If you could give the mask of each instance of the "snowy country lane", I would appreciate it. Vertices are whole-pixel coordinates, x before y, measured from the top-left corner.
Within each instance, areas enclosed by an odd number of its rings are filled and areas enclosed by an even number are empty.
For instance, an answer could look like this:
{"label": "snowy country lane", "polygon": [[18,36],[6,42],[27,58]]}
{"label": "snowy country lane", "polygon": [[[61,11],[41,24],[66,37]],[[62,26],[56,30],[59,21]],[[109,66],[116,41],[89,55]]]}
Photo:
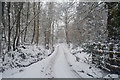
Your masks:
{"label": "snowy country lane", "polygon": [[58,45],[57,45],[53,54],[47,58],[32,65],[28,67],[19,69],[19,71],[17,70],[10,70],[3,73],[3,78],[7,78],[5,77],[10,78],[82,78],[72,69],[67,61],[64,49],[63,49],[65,45],[61,44],[60,44]]}

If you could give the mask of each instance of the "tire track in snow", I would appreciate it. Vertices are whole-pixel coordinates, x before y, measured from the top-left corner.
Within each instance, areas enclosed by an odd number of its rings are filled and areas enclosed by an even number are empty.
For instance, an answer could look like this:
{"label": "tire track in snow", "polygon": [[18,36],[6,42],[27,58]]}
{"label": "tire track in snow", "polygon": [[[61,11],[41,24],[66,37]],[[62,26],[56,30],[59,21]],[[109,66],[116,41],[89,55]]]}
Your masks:
{"label": "tire track in snow", "polygon": [[[59,78],[70,78],[68,77],[73,78],[83,78],[77,74],[70,66],[68,63],[67,59],[65,57],[65,52],[62,46],[63,45],[60,45],[56,54],[57,54],[56,59],[53,61],[55,61],[52,68],[52,74],[53,72],[55,79],[56,77]],[[82,79],[81,79],[79,80],[84,80]]]}
{"label": "tire track in snow", "polygon": [[44,73],[45,71],[45,77],[51,78],[55,78],[54,77],[52,74],[53,71],[52,68],[55,63],[55,60],[58,54],[57,54],[59,50],[59,44],[56,49],[58,49],[56,51],[51,54],[55,54],[49,62],[49,63],[45,69]]}
{"label": "tire track in snow", "polygon": [[[78,78],[82,78],[74,69],[72,69],[71,64],[69,62],[67,58],[67,56],[65,50],[63,49],[64,51],[65,58],[71,70],[75,75],[78,76]],[[83,80],[83,79],[80,79]],[[63,47],[62,47],[63,48]]]}
{"label": "tire track in snow", "polygon": [[[85,80],[80,78],[83,78],[73,69],[72,68],[70,65],[71,65],[68,61],[66,56],[67,56],[64,49],[62,45],[60,45],[56,48],[57,50],[53,53],[54,55],[49,62],[49,63],[45,69],[44,73],[45,71],[45,77],[50,78],[56,78],[56,75],[60,75],[55,73],[55,69],[53,69],[57,67],[55,67],[56,63],[60,63],[55,61],[61,56],[62,53],[64,58],[65,56],[65,62],[67,66],[68,66],[67,69],[68,70],[69,70],[70,73],[68,74],[75,75],[73,77],[78,78],[81,80]],[[72,76],[71,75],[70,79],[72,77]],[[65,77],[60,77],[63,78]],[[60,65],[59,67],[61,67]],[[66,62],[67,62],[68,63],[66,63]],[[59,68],[58,67],[58,69],[59,69]],[[70,69],[68,69],[68,68],[69,68]],[[58,73],[59,73],[59,72],[58,71]],[[70,77],[68,77],[68,78],[69,78]]]}
{"label": "tire track in snow", "polygon": [[68,58],[67,53],[69,52],[65,52],[67,50],[64,50],[69,48],[65,47],[62,47],[64,46],[66,45],[64,45],[61,47],[63,48],[65,56],[67,62],[70,66],[71,70],[80,78],[82,78],[79,80],[88,80],[86,79],[81,77],[79,73],[71,67],[73,65],[69,63],[71,62],[69,62],[67,56]]}

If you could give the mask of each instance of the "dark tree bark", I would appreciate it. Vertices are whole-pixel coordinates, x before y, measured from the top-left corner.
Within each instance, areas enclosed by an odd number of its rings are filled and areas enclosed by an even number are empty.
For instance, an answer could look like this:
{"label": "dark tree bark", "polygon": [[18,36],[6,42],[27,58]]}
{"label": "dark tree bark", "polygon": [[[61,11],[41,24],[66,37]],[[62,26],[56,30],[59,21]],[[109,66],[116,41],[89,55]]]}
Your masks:
{"label": "dark tree bark", "polygon": [[69,44],[68,33],[68,12],[66,8],[65,13],[65,28],[66,40],[67,44]]}
{"label": "dark tree bark", "polygon": [[47,44],[47,49],[51,48],[50,47],[50,43],[51,31],[51,22],[49,18],[49,21],[48,30],[47,34],[48,32],[47,37],[48,42],[47,40],[48,43]]}
{"label": "dark tree bark", "polygon": [[[1,45],[2,41],[2,36],[3,32],[1,27],[0,30],[0,59],[2,55],[2,43]],[[0,17],[4,16],[3,15],[3,12],[4,8],[3,10],[3,5],[1,1],[0,3],[0,9],[2,12],[0,12]],[[0,18],[0,24],[1,22],[2,18],[1,20]]]}
{"label": "dark tree bark", "polygon": [[54,51],[54,45],[53,47],[54,43],[54,22],[53,20],[52,29],[52,38],[51,42],[52,46],[52,51]]}
{"label": "dark tree bark", "polygon": [[[118,40],[120,40],[120,2],[118,3],[118,13],[117,14],[118,14],[118,28],[119,29],[118,32],[119,34],[118,34]],[[119,41],[120,42],[120,41]]]}
{"label": "dark tree bark", "polygon": [[5,6],[5,2],[2,2],[2,19],[3,29],[2,33],[3,31],[4,36],[1,36],[4,38],[5,42],[7,42],[6,37],[5,29],[6,31],[5,27],[6,29],[5,23],[4,12]]}
{"label": "dark tree bark", "polygon": [[2,21],[4,17],[3,18],[4,14],[4,10],[5,2],[2,2]]}
{"label": "dark tree bark", "polygon": [[66,39],[67,44],[69,44],[68,34],[68,30],[67,27],[68,29],[67,17],[66,15],[65,23],[65,27]]}
{"label": "dark tree bark", "polygon": [[47,44],[47,40],[46,31],[44,31],[45,43],[44,42],[45,48],[46,49],[47,49],[47,45],[45,44]]}
{"label": "dark tree bark", "polygon": [[[107,23],[108,37],[108,41],[112,41],[111,40],[114,42],[119,39],[119,35],[118,32],[119,34],[118,30],[120,25],[120,21],[118,20],[120,20],[119,16],[120,14],[119,9],[120,11],[120,6],[119,8],[118,2],[107,2],[106,5],[107,3],[108,11],[108,16]],[[117,6],[118,4],[118,7],[115,6]]]}
{"label": "dark tree bark", "polygon": [[9,52],[11,48],[10,44],[11,46],[10,35],[11,37],[10,25],[10,9],[11,3],[9,1],[7,5],[8,11],[7,9],[8,13],[8,50]]}
{"label": "dark tree bark", "polygon": [[[36,20],[34,18],[34,26],[32,39],[31,44],[33,43],[35,36],[35,32],[36,24]],[[36,15],[35,8],[36,3],[34,2],[33,7],[34,13],[34,17]]]}
{"label": "dark tree bark", "polygon": [[17,26],[16,25],[17,29],[17,32],[18,30],[17,35],[16,46],[20,45],[19,44],[19,40],[20,36],[18,36],[18,33],[20,33],[20,12],[18,15]]}

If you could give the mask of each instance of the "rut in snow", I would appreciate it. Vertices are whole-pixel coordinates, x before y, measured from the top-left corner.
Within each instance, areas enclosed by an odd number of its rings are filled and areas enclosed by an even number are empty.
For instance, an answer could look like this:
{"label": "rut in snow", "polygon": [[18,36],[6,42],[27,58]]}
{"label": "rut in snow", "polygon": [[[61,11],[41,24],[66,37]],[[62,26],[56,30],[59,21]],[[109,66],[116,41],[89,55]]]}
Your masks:
{"label": "rut in snow", "polygon": [[[72,69],[67,61],[66,57],[64,56],[66,56],[63,48],[61,44],[58,48],[58,50],[56,54],[57,54],[56,57],[53,61],[54,61],[52,65],[52,74],[51,75],[56,78],[80,78],[80,76]],[[51,63],[52,63],[52,62],[51,61]]]}

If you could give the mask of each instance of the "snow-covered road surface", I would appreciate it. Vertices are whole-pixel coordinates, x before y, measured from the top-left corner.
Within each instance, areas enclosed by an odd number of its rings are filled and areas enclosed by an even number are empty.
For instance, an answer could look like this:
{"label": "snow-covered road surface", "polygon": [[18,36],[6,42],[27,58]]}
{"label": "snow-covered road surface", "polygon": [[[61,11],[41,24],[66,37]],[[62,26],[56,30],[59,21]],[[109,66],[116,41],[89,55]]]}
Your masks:
{"label": "snow-covered road surface", "polygon": [[21,68],[17,70],[18,69],[14,70],[16,69],[12,70],[9,70],[3,73],[3,77],[6,78],[6,77],[15,78],[80,78],[80,76],[76,73],[72,69],[68,62],[67,61],[66,56],[65,58],[65,53],[63,47],[63,45],[58,45],[55,50],[53,54],[47,58],[30,66],[26,68]]}
{"label": "snow-covered road surface", "polygon": [[52,68],[53,73],[53,77],[58,78],[80,78],[80,76],[76,73],[75,73],[68,63],[66,57],[65,58],[65,53],[63,48],[61,44],[58,48],[59,48],[57,54],[55,61]]}

